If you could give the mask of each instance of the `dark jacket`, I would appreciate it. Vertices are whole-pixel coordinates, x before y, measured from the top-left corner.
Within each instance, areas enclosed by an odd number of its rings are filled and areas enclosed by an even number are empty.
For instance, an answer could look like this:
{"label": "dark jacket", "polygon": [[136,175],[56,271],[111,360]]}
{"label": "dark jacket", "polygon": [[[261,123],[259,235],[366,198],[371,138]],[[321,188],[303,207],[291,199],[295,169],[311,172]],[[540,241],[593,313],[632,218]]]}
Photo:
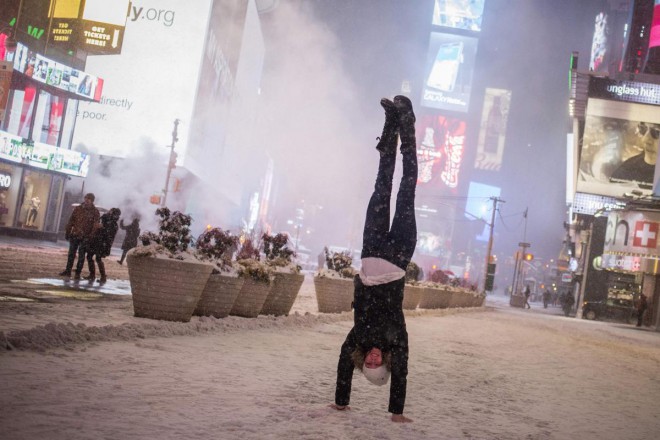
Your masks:
{"label": "dark jacket", "polygon": [[647,299],[645,295],[641,295],[638,302],[637,308],[638,312],[642,313],[648,308],[648,304]]}
{"label": "dark jacket", "polygon": [[137,219],[135,219],[127,226],[125,226],[123,220],[120,221],[120,228],[126,230],[126,234],[122,244],[121,249],[127,251],[137,246],[138,240],[140,233],[139,223]]}
{"label": "dark jacket", "polygon": [[382,352],[391,354],[391,362],[390,395],[388,411],[394,414],[402,414],[405,402],[407,382],[408,344],[408,336],[402,306],[405,282],[404,278],[385,284],[374,286],[365,286],[357,275],[355,279],[354,302],[354,325],[342,346],[338,366],[335,402],[338,405],[349,405],[354,365],[352,359],[352,354],[358,347],[365,352],[374,347],[379,348]]}
{"label": "dark jacket", "polygon": [[117,218],[109,213],[104,213],[100,219],[101,223],[95,230],[91,239],[89,252],[100,257],[106,257],[110,255],[112,245],[118,230]]}
{"label": "dark jacket", "polygon": [[89,239],[94,231],[95,227],[99,222],[100,214],[97,208],[92,204],[88,206],[82,204],[74,208],[65,230],[65,233],[67,240],[72,238],[81,239]]}

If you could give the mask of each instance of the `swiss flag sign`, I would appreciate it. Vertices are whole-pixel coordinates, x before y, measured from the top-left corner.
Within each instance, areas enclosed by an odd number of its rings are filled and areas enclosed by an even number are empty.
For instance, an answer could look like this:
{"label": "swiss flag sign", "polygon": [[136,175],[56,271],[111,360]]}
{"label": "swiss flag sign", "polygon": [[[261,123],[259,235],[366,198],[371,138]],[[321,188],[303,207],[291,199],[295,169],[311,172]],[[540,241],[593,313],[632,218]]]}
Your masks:
{"label": "swiss flag sign", "polygon": [[656,248],[659,228],[657,222],[636,221],[633,240],[633,246],[637,247],[652,248]]}

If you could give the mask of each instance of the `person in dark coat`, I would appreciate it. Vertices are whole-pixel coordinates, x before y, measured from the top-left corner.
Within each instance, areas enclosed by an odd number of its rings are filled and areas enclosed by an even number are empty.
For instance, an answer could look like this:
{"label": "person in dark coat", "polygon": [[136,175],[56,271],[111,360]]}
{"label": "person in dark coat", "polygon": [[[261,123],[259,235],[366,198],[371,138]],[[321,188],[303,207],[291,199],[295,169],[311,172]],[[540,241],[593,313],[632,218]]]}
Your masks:
{"label": "person in dark coat", "polygon": [[66,268],[58,275],[70,277],[76,255],[78,252],[78,259],[75,274],[75,279],[80,279],[82,269],[84,268],[85,256],[90,240],[95,227],[99,222],[100,214],[98,210],[94,205],[95,197],[93,193],[88,193],[84,196],[83,203],[75,207],[67,224],[65,231],[65,237],[69,242],[69,248]]}
{"label": "person in dark coat", "polygon": [[[391,376],[390,394],[388,410],[393,422],[412,422],[403,413],[406,395],[408,367],[408,337],[402,306],[406,269],[415,250],[417,233],[414,206],[415,192],[418,173],[414,122],[415,118],[410,100],[403,96],[396,96],[393,102],[383,97],[381,104],[385,110],[386,118],[382,136],[376,148],[380,151],[379,167],[374,191],[368,204],[364,229],[361,272],[354,279],[354,325],[342,345],[337,370],[335,403],[330,406],[338,410],[348,409],[354,368],[360,370],[369,381],[376,385],[385,385]],[[390,229],[390,199],[396,159],[397,135],[401,138],[400,150],[403,157],[403,174],[397,197],[395,214]]]}
{"label": "person in dark coat", "polygon": [[133,248],[137,246],[138,240],[140,233],[139,220],[140,220],[139,216],[135,216],[130,224],[127,226],[124,225],[123,218],[120,222],[121,229],[126,230],[126,234],[121,247],[123,251],[121,257],[118,261],[119,264],[123,264],[128,251]]}
{"label": "person in dark coat", "polygon": [[118,230],[118,223],[121,213],[120,209],[116,208],[112,208],[106,213],[101,216],[100,220],[100,224],[96,227],[91,240],[87,257],[90,274],[86,279],[90,281],[95,281],[95,270],[94,257],[99,268],[100,278],[97,282],[104,284],[107,280],[103,258],[109,256],[111,252],[111,248]]}
{"label": "person in dark coat", "polygon": [[643,322],[643,318],[644,314],[648,307],[647,296],[642,293],[641,292],[637,306],[637,315],[638,319],[636,327],[641,327]]}

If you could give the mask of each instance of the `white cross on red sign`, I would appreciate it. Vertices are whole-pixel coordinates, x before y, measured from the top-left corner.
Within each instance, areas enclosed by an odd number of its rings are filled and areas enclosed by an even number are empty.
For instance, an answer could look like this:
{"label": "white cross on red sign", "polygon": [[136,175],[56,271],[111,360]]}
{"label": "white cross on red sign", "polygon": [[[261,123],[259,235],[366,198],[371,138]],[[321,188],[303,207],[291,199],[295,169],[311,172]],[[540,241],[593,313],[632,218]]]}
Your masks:
{"label": "white cross on red sign", "polygon": [[633,246],[639,247],[652,248],[656,248],[657,244],[658,232],[658,223],[654,222],[641,221],[637,221],[635,224],[634,236],[633,241]]}

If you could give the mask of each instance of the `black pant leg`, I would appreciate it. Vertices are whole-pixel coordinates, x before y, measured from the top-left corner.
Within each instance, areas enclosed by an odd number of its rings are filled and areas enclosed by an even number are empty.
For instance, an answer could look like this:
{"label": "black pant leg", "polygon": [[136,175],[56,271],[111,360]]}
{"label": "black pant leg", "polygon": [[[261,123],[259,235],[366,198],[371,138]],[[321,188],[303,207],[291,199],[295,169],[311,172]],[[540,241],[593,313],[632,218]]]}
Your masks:
{"label": "black pant leg", "polygon": [[396,160],[396,154],[381,154],[375,187],[367,207],[363,236],[363,246],[361,258],[381,256],[378,254],[384,242],[387,238],[390,222],[390,203],[394,171]]}
{"label": "black pant leg", "polygon": [[81,240],[77,238],[71,238],[69,241],[69,249],[67,259],[66,271],[71,272],[75,260],[76,254],[80,246]]}
{"label": "black pant leg", "polygon": [[396,208],[391,229],[389,235],[394,247],[394,261],[391,262],[405,270],[411,259],[416,246],[417,234],[415,212],[415,193],[418,175],[417,155],[415,149],[408,149],[403,154],[403,174],[396,201]]}

